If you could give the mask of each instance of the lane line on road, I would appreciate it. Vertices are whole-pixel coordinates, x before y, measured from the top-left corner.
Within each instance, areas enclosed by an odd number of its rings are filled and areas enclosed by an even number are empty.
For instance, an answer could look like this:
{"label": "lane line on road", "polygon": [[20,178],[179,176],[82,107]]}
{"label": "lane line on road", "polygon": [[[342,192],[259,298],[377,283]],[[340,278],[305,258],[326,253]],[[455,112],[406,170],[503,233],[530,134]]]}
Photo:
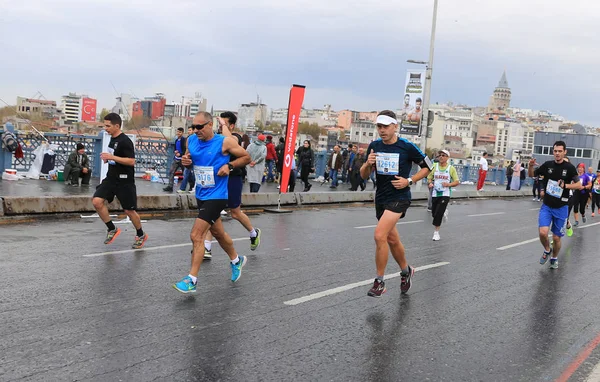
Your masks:
{"label": "lane line on road", "polygon": [[501,215],[507,213],[505,212],[497,212],[493,213],[488,213],[480,214],[466,215],[469,217],[477,217],[488,216]]}
{"label": "lane line on road", "polygon": [[[139,249],[134,249],[117,251],[113,251],[91,254],[83,255],[81,256],[89,258],[94,257],[98,257],[118,254],[131,253],[145,251],[151,251],[170,248],[176,248],[181,247],[192,246],[192,242],[186,243],[169,245],[152,247],[146,247]],[[249,237],[241,238],[231,239],[235,242],[236,241],[249,240]],[[217,243],[217,241],[213,239],[212,243]]]}
{"label": "lane line on road", "polygon": [[555,382],[567,382],[571,377],[575,373],[582,363],[586,361],[591,354],[600,344],[600,333],[582,350],[572,362],[563,372]]}
{"label": "lane line on road", "polygon": [[532,211],[536,211],[542,209],[540,208],[533,208],[528,210]]}
{"label": "lane line on road", "polygon": [[[504,250],[512,248],[526,244],[534,242],[539,241],[539,238],[532,238],[534,239],[527,240],[512,244],[497,248],[497,250]],[[595,226],[600,225],[600,222],[595,222],[597,223],[588,224],[584,226],[579,226],[575,229],[577,230],[587,228]]]}
{"label": "lane line on road", "polygon": [[[334,288],[302,297],[283,302],[286,305],[296,305],[317,299],[328,296],[336,294],[353,289],[359,287],[368,285],[373,283],[373,279],[371,279],[362,281]],[[426,270],[443,266],[450,264],[449,262],[440,262],[418,267],[415,267],[415,272]],[[397,273],[386,275],[385,278],[386,281],[390,279],[395,278],[400,276],[401,272],[397,272]]]}
{"label": "lane line on road", "polygon": [[[410,221],[398,222],[397,225],[412,224],[417,223],[421,223],[425,221],[423,220],[417,220],[415,221]],[[377,226],[375,225],[370,225],[368,226],[363,226],[353,227],[356,229],[375,228]]]}
{"label": "lane line on road", "polygon": [[533,239],[527,240],[512,244],[497,248],[497,250],[504,250],[512,248],[526,244],[531,243],[538,241],[539,241],[539,238],[535,238]]}

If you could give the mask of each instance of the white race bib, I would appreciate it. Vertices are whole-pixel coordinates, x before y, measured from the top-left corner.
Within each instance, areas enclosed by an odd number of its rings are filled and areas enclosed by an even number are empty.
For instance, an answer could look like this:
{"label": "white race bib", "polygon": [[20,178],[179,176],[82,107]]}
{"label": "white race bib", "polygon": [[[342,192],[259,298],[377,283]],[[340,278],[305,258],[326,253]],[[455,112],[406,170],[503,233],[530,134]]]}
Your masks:
{"label": "white race bib", "polygon": [[198,185],[202,188],[208,188],[215,187],[214,171],[213,167],[209,166],[194,166],[194,173],[196,180],[196,185]]}
{"label": "white race bib", "polygon": [[600,190],[600,183],[598,182],[594,182],[593,187],[594,190]]}
{"label": "white race bib", "polygon": [[376,153],[376,163],[377,173],[383,175],[398,175],[399,171],[399,153]]}
{"label": "white race bib", "polygon": [[563,189],[559,186],[557,181],[552,180],[548,180],[547,186],[546,189],[546,193],[552,196],[560,199],[561,198],[563,193]]}
{"label": "white race bib", "polygon": [[449,181],[446,179],[435,179],[434,182],[434,190],[440,192],[442,192],[448,189],[441,184],[445,183]]}

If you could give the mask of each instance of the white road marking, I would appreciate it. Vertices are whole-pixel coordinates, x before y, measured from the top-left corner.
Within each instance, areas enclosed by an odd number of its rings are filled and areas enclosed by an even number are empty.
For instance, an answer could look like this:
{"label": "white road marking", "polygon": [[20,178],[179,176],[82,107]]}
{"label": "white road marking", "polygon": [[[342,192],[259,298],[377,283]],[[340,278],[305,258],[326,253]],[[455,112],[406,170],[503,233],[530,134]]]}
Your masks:
{"label": "white road marking", "polygon": [[530,209],[530,211],[536,211],[541,209],[539,208],[534,208]]}
{"label": "white road marking", "polygon": [[[290,300],[283,303],[286,305],[296,305],[317,299],[339,293],[359,287],[368,285],[374,282],[372,278],[368,280],[362,281],[342,286],[316,293],[306,296]],[[418,267],[415,267],[415,272],[426,270],[443,266],[450,264],[449,262],[441,262]],[[386,281],[390,279],[395,278],[400,276],[401,272],[397,272],[397,273],[386,275],[385,278]]]}
{"label": "white road marking", "polygon": [[283,251],[288,251],[292,248],[284,248]]}
{"label": "white road marking", "polygon": [[507,213],[505,212],[497,212],[493,213],[488,213],[480,214],[466,215],[469,217],[477,217],[488,216],[501,215]]}
{"label": "white road marking", "polygon": [[[82,255],[84,257],[96,257],[112,255],[117,254],[130,253],[144,251],[150,251],[170,248],[174,248],[190,246],[192,245],[191,241],[190,243],[186,243],[169,245],[152,247],[146,247],[139,249],[135,249],[116,251],[112,251],[92,254]],[[234,241],[250,240],[246,237],[245,238],[241,238],[231,239]],[[212,243],[217,243],[217,241],[213,239]]]}
{"label": "white road marking", "polygon": [[594,368],[586,380],[586,382],[600,382],[600,363],[598,363]]}
{"label": "white road marking", "polygon": [[[417,223],[421,223],[425,221],[423,220],[417,220],[415,221],[410,221],[398,222],[397,225],[412,224]],[[353,227],[356,229],[375,228],[377,226],[375,225],[370,225],[368,226],[363,226]]]}
{"label": "white road marking", "polygon": [[538,241],[539,241],[539,238],[540,237],[512,244],[497,248],[497,250],[504,250],[512,248],[526,244],[531,243]]}
{"label": "white road marking", "polygon": [[596,222],[598,223],[587,224],[583,226],[578,226],[575,230],[582,229],[598,225],[600,225],[600,222]]}

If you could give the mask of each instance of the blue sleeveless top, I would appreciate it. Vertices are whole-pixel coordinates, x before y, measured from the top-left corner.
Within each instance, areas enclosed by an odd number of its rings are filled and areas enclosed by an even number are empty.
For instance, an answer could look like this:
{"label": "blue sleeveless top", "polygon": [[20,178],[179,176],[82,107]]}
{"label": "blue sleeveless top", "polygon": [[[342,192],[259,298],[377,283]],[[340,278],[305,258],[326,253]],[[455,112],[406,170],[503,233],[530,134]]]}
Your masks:
{"label": "blue sleeveless top", "polygon": [[224,165],[228,164],[230,159],[229,154],[223,154],[223,144],[225,137],[222,135],[215,134],[213,138],[208,141],[202,141],[194,134],[189,137],[188,142],[188,149],[192,159],[194,174],[196,181],[196,198],[202,201],[211,200],[228,200],[228,176],[217,176],[219,169]]}

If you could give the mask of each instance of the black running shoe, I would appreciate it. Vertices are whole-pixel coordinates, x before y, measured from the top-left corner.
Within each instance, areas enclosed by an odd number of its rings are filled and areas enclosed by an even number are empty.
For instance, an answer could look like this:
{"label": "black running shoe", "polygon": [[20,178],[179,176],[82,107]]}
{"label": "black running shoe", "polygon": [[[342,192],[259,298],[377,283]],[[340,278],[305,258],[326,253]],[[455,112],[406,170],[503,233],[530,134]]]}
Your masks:
{"label": "black running shoe", "polygon": [[375,297],[381,297],[386,291],[385,282],[378,279],[375,279],[373,286],[368,292],[368,296]]}
{"label": "black running shoe", "polygon": [[401,274],[401,293],[403,294],[407,293],[410,289],[412,285],[412,278],[414,274],[415,271],[413,267],[408,266],[408,273],[405,274],[403,271]]}

